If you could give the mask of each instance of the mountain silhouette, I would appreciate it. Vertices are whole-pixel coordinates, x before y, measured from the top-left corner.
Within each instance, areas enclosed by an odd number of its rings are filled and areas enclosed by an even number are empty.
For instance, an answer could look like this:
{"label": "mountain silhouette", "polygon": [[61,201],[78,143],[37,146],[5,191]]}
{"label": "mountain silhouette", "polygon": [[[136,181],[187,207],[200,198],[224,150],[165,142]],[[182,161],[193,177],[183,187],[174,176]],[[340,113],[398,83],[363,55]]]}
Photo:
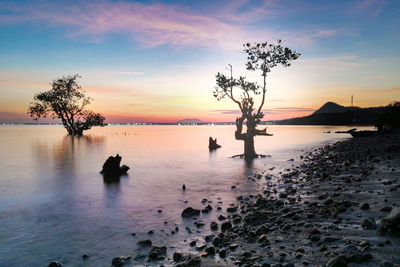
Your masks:
{"label": "mountain silhouette", "polygon": [[347,111],[349,108],[346,107],[333,102],[326,102],[326,103],[313,113],[312,114],[330,113],[338,113]]}

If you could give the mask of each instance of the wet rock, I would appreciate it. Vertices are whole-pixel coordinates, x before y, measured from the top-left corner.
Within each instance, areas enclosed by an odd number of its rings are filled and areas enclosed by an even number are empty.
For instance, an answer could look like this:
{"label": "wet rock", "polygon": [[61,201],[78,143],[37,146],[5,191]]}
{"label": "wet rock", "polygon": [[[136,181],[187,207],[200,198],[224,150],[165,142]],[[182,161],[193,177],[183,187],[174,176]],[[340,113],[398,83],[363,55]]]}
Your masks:
{"label": "wet rock", "polygon": [[83,256],[82,254],[82,259],[84,259],[84,260],[89,258],[90,256],[86,254],[84,254]]}
{"label": "wet rock", "polygon": [[211,205],[207,205],[202,211],[202,213],[207,213],[211,211],[212,210],[212,206]]}
{"label": "wet rock", "polygon": [[224,232],[228,230],[232,229],[232,224],[229,222],[224,222],[221,226],[221,231]]}
{"label": "wet rock", "polygon": [[174,252],[173,257],[173,261],[175,262],[179,262],[183,260],[183,256],[182,254],[178,252]]}
{"label": "wet rock", "polygon": [[362,228],[365,230],[376,230],[377,228],[377,226],[374,219],[370,218],[371,219],[364,219],[361,224]]}
{"label": "wet rock", "polygon": [[201,258],[197,256],[192,256],[180,264],[177,265],[177,267],[200,267],[201,265]]}
{"label": "wet rock", "polygon": [[392,262],[388,261],[383,261],[380,265],[380,267],[394,267],[394,264]]}
{"label": "wet rock", "polygon": [[360,207],[361,210],[369,210],[370,209],[370,205],[367,203],[363,203]]}
{"label": "wet rock", "polygon": [[213,231],[217,231],[218,229],[218,223],[214,222],[211,222],[210,225],[210,229]]}
{"label": "wet rock", "polygon": [[347,266],[346,256],[344,255],[339,255],[331,259],[327,262],[326,267],[347,267],[348,265]]}
{"label": "wet rock", "polygon": [[158,246],[153,246],[150,250],[148,255],[149,259],[155,260],[159,259],[163,259],[162,255],[163,256],[166,255],[167,249],[165,246],[157,247]]}
{"label": "wet rock", "polygon": [[51,262],[48,266],[49,267],[60,267],[64,266],[60,263],[56,261]]}
{"label": "wet rock", "polygon": [[132,256],[119,256],[121,257],[117,257],[113,258],[112,262],[112,266],[115,267],[121,267],[123,266],[130,261],[131,257]]}
{"label": "wet rock", "polygon": [[327,243],[331,243],[339,240],[339,238],[329,236],[325,238],[324,238],[323,242]]}
{"label": "wet rock", "polygon": [[193,207],[189,207],[185,209],[182,212],[181,216],[184,217],[190,217],[195,216],[200,214],[200,210],[192,208]]}
{"label": "wet rock", "polygon": [[356,252],[358,253],[354,253],[349,256],[348,259],[349,262],[359,263],[363,263],[372,259],[373,257],[370,253],[362,252]]}
{"label": "wet rock", "polygon": [[215,254],[215,248],[213,246],[209,246],[211,247],[206,248],[205,252],[209,255],[212,256],[216,255]]}
{"label": "wet rock", "polygon": [[387,212],[389,212],[394,208],[390,206],[385,206],[381,208],[380,211]]}
{"label": "wet rock", "polygon": [[228,213],[233,213],[237,211],[237,206],[233,206],[235,207],[228,207],[227,210]]}
{"label": "wet rock", "polygon": [[309,238],[312,242],[316,242],[320,240],[320,236],[316,234],[312,235],[310,235]]}
{"label": "wet rock", "polygon": [[400,235],[400,208],[396,207],[391,210],[390,214],[383,219],[382,218],[381,223],[380,230],[379,228],[380,233],[390,233],[396,235]]}
{"label": "wet rock", "polygon": [[175,252],[173,258],[175,262],[177,262],[179,263],[175,266],[178,267],[200,267],[201,265],[201,261],[200,257],[187,253]]}
{"label": "wet rock", "polygon": [[141,240],[136,243],[140,246],[150,246],[152,245],[152,241],[149,239],[145,239],[147,240]]}

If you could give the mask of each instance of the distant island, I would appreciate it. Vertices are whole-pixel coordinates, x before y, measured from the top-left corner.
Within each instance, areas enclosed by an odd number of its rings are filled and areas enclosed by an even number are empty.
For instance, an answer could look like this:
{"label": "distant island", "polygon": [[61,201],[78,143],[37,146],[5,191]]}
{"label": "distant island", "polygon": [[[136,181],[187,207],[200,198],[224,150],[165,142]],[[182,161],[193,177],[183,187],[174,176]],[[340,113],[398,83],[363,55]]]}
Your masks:
{"label": "distant island", "polygon": [[202,124],[207,123],[200,120],[201,119],[193,118],[186,118],[181,120],[180,120],[175,123],[180,124]]}
{"label": "distant island", "polygon": [[353,107],[346,107],[333,102],[327,102],[317,110],[308,116],[301,117],[281,120],[275,121],[268,121],[272,124],[283,125],[374,125],[375,118],[381,114],[385,107],[371,107],[367,108]]}

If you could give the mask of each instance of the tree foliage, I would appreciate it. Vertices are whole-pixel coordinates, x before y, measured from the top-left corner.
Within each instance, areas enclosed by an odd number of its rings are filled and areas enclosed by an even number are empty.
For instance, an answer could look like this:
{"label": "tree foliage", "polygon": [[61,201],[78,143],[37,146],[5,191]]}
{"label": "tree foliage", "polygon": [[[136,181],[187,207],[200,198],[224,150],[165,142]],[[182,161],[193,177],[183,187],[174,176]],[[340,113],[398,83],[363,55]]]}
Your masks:
{"label": "tree foliage", "polygon": [[[266,129],[262,130],[256,129],[257,124],[259,124],[264,116],[262,109],[264,105],[267,88],[266,83],[266,79],[272,68],[281,65],[286,67],[290,66],[291,61],[295,60],[301,55],[293,50],[282,46],[283,42],[279,39],[276,44],[264,42],[265,43],[244,44],[244,51],[247,55],[246,69],[250,71],[257,71],[261,72],[262,80],[261,86],[255,82],[246,81],[246,77],[232,78],[232,71],[230,77],[218,72],[216,76],[216,85],[213,93],[217,100],[228,98],[238,105],[241,112],[241,116],[236,118],[236,125],[235,138],[238,140],[245,140],[245,145],[244,154],[245,158],[249,159],[259,156],[255,153],[253,137],[257,135],[268,135]],[[261,99],[259,105],[255,107],[255,98],[260,95]],[[247,131],[242,133],[243,123],[246,122]]]}
{"label": "tree foliage", "polygon": [[27,113],[35,120],[48,117],[60,119],[70,135],[82,135],[83,131],[89,129],[94,126],[106,126],[105,117],[98,113],[86,109],[87,105],[89,105],[92,99],[90,97],[86,97],[83,89],[78,85],[77,80],[80,76],[78,74],[70,76],[65,76],[53,80],[51,89],[37,94],[34,97],[34,102],[31,102]]}
{"label": "tree foliage", "polygon": [[376,128],[380,131],[385,130],[396,129],[400,129],[400,103],[399,101],[395,101],[384,107],[382,111],[376,116],[375,121],[374,123]]}

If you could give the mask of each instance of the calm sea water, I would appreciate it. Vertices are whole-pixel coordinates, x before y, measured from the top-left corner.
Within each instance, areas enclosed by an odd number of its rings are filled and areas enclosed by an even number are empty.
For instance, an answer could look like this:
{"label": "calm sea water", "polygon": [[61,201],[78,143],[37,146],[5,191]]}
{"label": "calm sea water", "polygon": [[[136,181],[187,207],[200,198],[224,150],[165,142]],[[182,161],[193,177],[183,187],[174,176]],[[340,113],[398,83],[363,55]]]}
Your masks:
{"label": "calm sea water", "polygon": [[[154,244],[188,249],[187,243],[194,238],[185,231],[185,226],[194,230],[193,221],[180,218],[180,213],[187,206],[200,208],[209,203],[202,204],[201,200],[205,198],[224,207],[232,203],[237,195],[258,190],[259,185],[246,179],[252,175],[276,166],[273,172],[277,173],[297,162],[301,154],[323,144],[350,137],[346,134],[322,133],[328,131],[344,130],[350,127],[302,126],[270,126],[268,130],[274,137],[256,137],[256,151],[272,157],[257,159],[250,165],[239,159],[229,157],[243,152],[243,143],[234,139],[234,126],[110,126],[90,130],[82,138],[73,138],[65,135],[65,130],[60,126],[0,126],[0,266],[45,266],[52,260],[60,261],[66,266],[109,266],[113,257],[121,255],[137,255],[141,253],[136,244],[139,239],[151,238]],[[128,176],[122,177],[120,182],[115,184],[105,184],[99,172],[107,157],[118,153],[122,156],[122,163],[131,167]],[[209,136],[216,137],[223,148],[211,153],[207,149]],[[220,214],[215,211],[201,218],[206,224],[202,232],[208,232],[208,223]],[[177,233],[171,234],[177,225],[180,229]],[[83,253],[91,257],[87,260],[82,259]],[[182,184],[186,184],[187,190],[181,191]],[[237,189],[231,190],[231,185],[237,185]],[[147,233],[154,229],[153,236]]]}

